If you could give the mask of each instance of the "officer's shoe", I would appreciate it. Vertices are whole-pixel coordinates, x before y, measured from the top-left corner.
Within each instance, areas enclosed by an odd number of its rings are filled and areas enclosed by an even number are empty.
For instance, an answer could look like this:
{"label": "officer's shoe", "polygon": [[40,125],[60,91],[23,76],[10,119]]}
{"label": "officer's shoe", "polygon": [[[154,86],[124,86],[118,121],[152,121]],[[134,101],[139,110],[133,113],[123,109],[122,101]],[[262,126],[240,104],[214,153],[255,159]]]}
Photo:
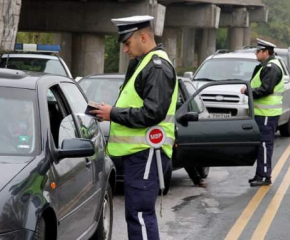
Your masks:
{"label": "officer's shoe", "polygon": [[267,186],[272,184],[272,183],[270,178],[256,178],[256,180],[252,181],[250,184],[251,187],[260,186]]}
{"label": "officer's shoe", "polygon": [[257,180],[258,180],[258,176],[256,174],[255,176],[247,181],[250,183],[251,183]]}

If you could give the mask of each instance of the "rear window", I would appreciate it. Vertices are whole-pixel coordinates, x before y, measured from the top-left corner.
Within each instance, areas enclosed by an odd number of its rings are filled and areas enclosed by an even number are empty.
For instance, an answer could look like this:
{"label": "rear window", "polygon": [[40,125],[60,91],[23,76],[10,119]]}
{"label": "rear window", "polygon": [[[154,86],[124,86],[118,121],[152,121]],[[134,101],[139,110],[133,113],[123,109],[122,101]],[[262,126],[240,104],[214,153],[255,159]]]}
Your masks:
{"label": "rear window", "polygon": [[83,80],[79,82],[79,84],[90,101],[94,101],[98,103],[104,102],[105,103],[110,105],[114,105],[118,97],[120,90],[119,90],[124,80],[122,79],[110,79],[106,78],[102,79],[95,78],[91,78],[89,79],[83,79]]}
{"label": "rear window", "polygon": [[[63,66],[60,61],[52,59],[48,59],[30,58],[8,58],[7,67],[7,68],[12,69],[28,71],[42,72],[47,73],[59,75],[63,76],[67,76],[66,72]],[[6,64],[7,58],[2,58],[0,64],[0,68],[5,68]]]}
{"label": "rear window", "polygon": [[36,116],[36,110],[35,91],[31,90],[2,87],[0,87],[0,134],[0,156],[35,156],[39,151],[39,131],[38,122]]}

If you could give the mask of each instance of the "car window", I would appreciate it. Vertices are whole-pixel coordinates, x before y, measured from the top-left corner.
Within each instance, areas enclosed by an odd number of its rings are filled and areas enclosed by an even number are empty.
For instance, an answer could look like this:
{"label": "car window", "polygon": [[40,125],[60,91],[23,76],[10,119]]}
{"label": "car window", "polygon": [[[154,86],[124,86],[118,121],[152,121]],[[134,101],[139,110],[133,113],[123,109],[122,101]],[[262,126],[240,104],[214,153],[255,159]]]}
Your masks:
{"label": "car window", "polygon": [[[60,61],[52,59],[48,59],[30,58],[8,58],[7,68],[12,69],[22,70],[29,71],[41,72],[59,75],[66,76],[67,76],[67,74],[64,68],[60,62]],[[1,68],[4,68],[6,65],[7,58],[2,58],[0,65]]]}
{"label": "car window", "polygon": [[61,87],[74,113],[84,113],[87,106],[87,104],[86,100],[81,92],[78,88],[74,83],[63,83],[62,82]]}
{"label": "car window", "polygon": [[[194,99],[191,103],[191,107],[192,111],[199,113],[203,112],[204,106],[200,97],[200,95],[198,95],[198,96],[194,98]],[[185,84],[186,89],[188,92],[189,96],[193,95],[196,91],[196,90],[191,82],[187,81],[184,81],[184,86]]]}
{"label": "car window", "polygon": [[105,103],[110,105],[114,105],[118,97],[119,93],[121,84],[122,86],[123,80],[124,79],[113,79],[115,78],[109,79],[93,78],[89,78],[87,79],[83,79],[79,84],[90,101],[94,101],[98,103],[104,102]]}
{"label": "car window", "polygon": [[39,130],[38,123],[35,91],[31,90],[23,89],[0,87],[0,123],[0,155],[30,156],[34,156],[38,153],[40,148],[39,143]]}
{"label": "car window", "polygon": [[279,61],[282,67],[284,75],[288,76],[289,75],[286,67],[285,64],[284,60],[279,59]]}
{"label": "car window", "polygon": [[96,121],[96,119],[88,115],[84,114],[85,110],[87,106],[87,103],[84,97],[76,85],[68,83],[63,83],[62,82],[61,87],[74,113],[76,117],[76,120],[80,128],[81,133],[82,137],[88,139],[92,139],[99,131],[99,127]]}
{"label": "car window", "polygon": [[61,148],[62,143],[64,139],[70,139],[79,137],[77,128],[73,118],[72,114],[68,108],[67,108],[66,104],[62,99],[60,90],[58,86],[53,86],[48,90],[47,95],[47,100],[49,112],[49,116],[51,133],[53,137],[56,148]]}
{"label": "car window", "polygon": [[254,69],[258,63],[256,60],[248,59],[228,59],[224,58],[222,59],[211,59],[206,61],[198,70],[195,76],[194,75],[194,79],[202,79],[221,80],[236,79],[250,81],[253,73]]}

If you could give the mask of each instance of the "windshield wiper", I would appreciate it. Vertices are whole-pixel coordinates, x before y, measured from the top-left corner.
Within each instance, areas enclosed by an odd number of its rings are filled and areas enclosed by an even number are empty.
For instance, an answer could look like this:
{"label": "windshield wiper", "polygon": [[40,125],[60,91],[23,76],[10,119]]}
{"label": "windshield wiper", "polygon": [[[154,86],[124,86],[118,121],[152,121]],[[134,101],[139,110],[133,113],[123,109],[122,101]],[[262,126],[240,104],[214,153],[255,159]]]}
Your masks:
{"label": "windshield wiper", "polygon": [[217,81],[212,79],[206,78],[196,78],[198,79],[193,79],[193,81]]}

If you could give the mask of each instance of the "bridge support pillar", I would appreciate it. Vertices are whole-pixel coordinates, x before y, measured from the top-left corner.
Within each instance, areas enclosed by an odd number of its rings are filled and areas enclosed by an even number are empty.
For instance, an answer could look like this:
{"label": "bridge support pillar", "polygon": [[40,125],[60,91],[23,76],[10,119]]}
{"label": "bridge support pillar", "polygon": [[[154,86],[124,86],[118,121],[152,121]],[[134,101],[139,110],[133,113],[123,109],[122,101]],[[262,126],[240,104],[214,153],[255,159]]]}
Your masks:
{"label": "bridge support pillar", "polygon": [[228,37],[229,47],[230,51],[235,51],[233,50],[241,49],[243,47],[244,43],[244,28],[239,28],[231,27],[233,28],[229,28],[228,33]]}
{"label": "bridge support pillar", "polygon": [[209,56],[215,53],[216,49],[216,29],[214,28],[210,29],[203,29],[199,43],[199,61],[198,59],[199,65]]}
{"label": "bridge support pillar", "polygon": [[165,28],[163,32],[162,41],[162,42],[164,45],[165,50],[167,53],[172,63],[176,68],[177,64],[177,40],[178,32],[176,29],[172,28]]}
{"label": "bridge support pillar", "polygon": [[248,28],[244,28],[244,33],[243,33],[244,35],[243,46],[250,46],[251,44],[251,29],[249,26]]}
{"label": "bridge support pillar", "polygon": [[84,76],[95,73],[100,74],[104,73],[104,61],[105,43],[104,36],[89,34],[73,34],[72,39],[72,73],[73,77]]}
{"label": "bridge support pillar", "polygon": [[195,49],[195,29],[183,28],[182,33],[182,43],[181,47],[182,55],[182,67],[193,67],[194,63]]}
{"label": "bridge support pillar", "polygon": [[61,46],[61,49],[60,56],[65,62],[69,69],[71,70],[72,52],[72,34],[68,33],[54,33],[54,38],[53,40],[54,44],[57,44]]}
{"label": "bridge support pillar", "polygon": [[119,73],[126,73],[127,69],[130,59],[128,55],[124,53],[124,44],[122,43],[120,43],[120,47],[119,62]]}

